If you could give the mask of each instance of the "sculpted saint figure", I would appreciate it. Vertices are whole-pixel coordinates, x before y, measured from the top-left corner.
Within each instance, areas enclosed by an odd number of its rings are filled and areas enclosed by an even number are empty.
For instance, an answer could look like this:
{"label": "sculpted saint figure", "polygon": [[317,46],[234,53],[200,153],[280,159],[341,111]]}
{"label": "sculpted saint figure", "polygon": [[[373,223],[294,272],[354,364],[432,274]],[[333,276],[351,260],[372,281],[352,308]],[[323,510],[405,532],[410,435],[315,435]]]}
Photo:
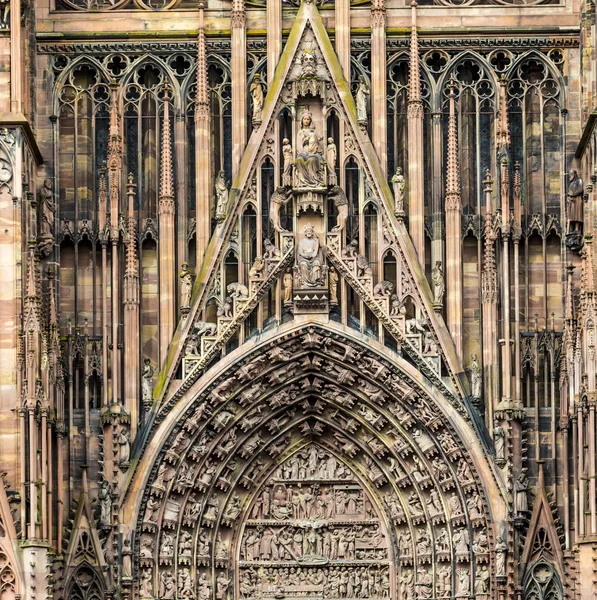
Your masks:
{"label": "sculpted saint figure", "polygon": [[289,140],[290,139],[284,138],[282,143],[283,165],[283,171],[282,180],[283,186],[289,187],[292,186],[292,176],[293,154],[293,150]]}
{"label": "sculpted saint figure", "polygon": [[392,185],[394,194],[395,204],[395,213],[396,215],[400,214],[404,212],[404,199],[406,182],[401,167],[397,167],[396,171],[394,175],[391,180]]}
{"label": "sculpted saint figure", "polygon": [[481,398],[482,371],[476,354],[472,354],[471,362],[468,368],[471,373],[471,394],[473,398]]}
{"label": "sculpted saint figure", "polygon": [[223,221],[226,215],[229,193],[224,170],[220,170],[215,182],[216,204],[216,211],[215,218],[219,223]]}
{"label": "sculpted saint figure", "polygon": [[336,185],[336,172],[335,172],[337,157],[337,148],[333,138],[329,137],[327,142],[326,153],[326,157],[328,172],[328,181],[330,185]]}
{"label": "sculpted saint figure", "polygon": [[583,201],[584,185],[576,170],[570,170],[568,176],[567,206],[568,228],[568,233],[576,231],[581,231],[583,220]]}
{"label": "sculpted saint figure", "polygon": [[151,404],[153,397],[153,378],[154,370],[152,366],[149,358],[144,358],[144,364],[142,374],[142,399],[145,404]]}
{"label": "sculpted saint figure", "polygon": [[286,232],[287,230],[282,227],[280,221],[280,209],[282,205],[286,205],[292,198],[292,190],[280,186],[275,190],[270,199],[269,207],[270,215],[270,219],[276,232]]}
{"label": "sculpted saint figure", "polygon": [[316,236],[313,225],[309,225],[305,226],[303,239],[300,242],[298,248],[298,262],[299,278],[302,285],[306,287],[315,287],[322,284],[321,268],[322,264],[319,239]]}
{"label": "sculpted saint figure", "polygon": [[338,296],[337,289],[339,278],[339,276],[335,268],[332,266],[329,270],[329,280],[330,302],[333,306],[338,304]]}
{"label": "sculpted saint figure", "polygon": [[436,261],[436,265],[432,271],[431,277],[434,288],[434,303],[439,305],[443,304],[443,300],[445,292],[445,283],[444,274],[442,269],[442,265],[441,261]]}
{"label": "sculpted saint figure", "polygon": [[297,178],[297,187],[320,187],[325,184],[323,176],[323,152],[320,143],[321,138],[315,131],[312,115],[309,111],[305,111],[302,115],[300,124],[302,125],[297,135],[300,150],[295,162],[295,170]]}
{"label": "sculpted saint figure", "polygon": [[359,79],[359,83],[356,94],[357,116],[357,120],[360,122],[367,121],[368,118],[367,111],[368,98],[370,94],[370,90],[368,86],[364,76],[361,75]]}
{"label": "sculpted saint figure", "polygon": [[292,297],[293,277],[290,268],[287,268],[283,278],[283,283],[284,303],[288,304],[292,302]]}
{"label": "sculpted saint figure", "polygon": [[252,120],[254,125],[261,123],[264,98],[264,93],[260,74],[256,73],[250,88],[250,92],[252,100]]}
{"label": "sculpted saint figure", "polygon": [[182,263],[180,274],[179,274],[181,282],[180,285],[180,304],[181,308],[185,308],[190,307],[191,296],[192,292],[192,274],[188,267],[188,263]]}

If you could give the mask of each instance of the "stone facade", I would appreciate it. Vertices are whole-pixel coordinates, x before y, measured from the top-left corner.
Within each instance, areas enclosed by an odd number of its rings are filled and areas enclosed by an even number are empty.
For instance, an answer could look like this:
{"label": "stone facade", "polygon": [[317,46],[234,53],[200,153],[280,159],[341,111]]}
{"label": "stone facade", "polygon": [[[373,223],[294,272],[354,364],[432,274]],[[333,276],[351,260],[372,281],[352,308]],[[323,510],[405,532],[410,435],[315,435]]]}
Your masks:
{"label": "stone facade", "polygon": [[597,194],[595,7],[584,0],[405,0],[171,1],[10,0],[0,4],[0,271],[0,469],[0,599],[151,600],[488,599],[587,600],[597,597],[596,300],[597,285],[593,252]]}

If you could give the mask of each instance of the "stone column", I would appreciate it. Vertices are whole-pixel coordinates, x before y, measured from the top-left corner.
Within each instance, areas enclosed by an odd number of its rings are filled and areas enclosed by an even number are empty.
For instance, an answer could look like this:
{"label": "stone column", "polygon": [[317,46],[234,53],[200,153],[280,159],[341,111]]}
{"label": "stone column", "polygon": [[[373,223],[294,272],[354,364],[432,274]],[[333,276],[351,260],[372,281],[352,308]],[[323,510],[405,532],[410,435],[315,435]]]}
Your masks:
{"label": "stone column", "polygon": [[342,67],[345,78],[350,83],[351,78],[350,69],[351,64],[350,47],[350,0],[337,0],[335,3],[335,46],[339,61]]}
{"label": "stone column", "polygon": [[204,25],[204,8],[206,3],[202,1],[199,5],[199,26],[197,44],[197,63],[196,86],[195,121],[196,219],[196,272],[200,271],[205,251],[209,242],[210,234],[211,210],[210,204],[211,186],[210,117],[207,76],[206,43]]}
{"label": "stone column", "polygon": [[232,177],[236,175],[245,148],[247,136],[247,97],[246,82],[247,78],[246,45],[246,17],[244,0],[233,0],[231,18],[231,80],[236,83],[232,87]]}
{"label": "stone column", "polygon": [[160,364],[163,364],[168,352],[168,347],[174,331],[176,309],[175,266],[175,236],[174,199],[172,173],[171,135],[169,113],[169,101],[170,91],[167,87],[164,97],[164,105],[161,146],[160,193],[158,211],[160,238],[159,243],[159,294],[160,298],[159,309],[159,350]]}
{"label": "stone column", "polygon": [[131,439],[135,437],[139,420],[139,379],[140,375],[139,352],[139,341],[140,337],[139,322],[139,282],[136,223],[134,209],[135,187],[132,174],[129,173],[127,187],[128,217],[127,222],[126,261],[123,290],[124,310],[124,399],[125,408],[131,419],[130,427]]}
{"label": "stone column", "polygon": [[371,94],[372,140],[383,171],[387,174],[387,114],[386,71],[386,15],[385,0],[373,0],[371,10],[371,71],[372,79]]}
{"label": "stone column", "polygon": [[267,81],[269,85],[273,82],[276,68],[282,51],[282,1],[267,1]]}
{"label": "stone column", "polygon": [[409,153],[408,157],[409,209],[409,224],[410,234],[421,265],[425,265],[424,210],[424,124],[423,103],[421,97],[419,56],[416,12],[417,2],[411,2],[412,12],[411,44],[410,51],[410,85],[407,115],[408,121],[408,137]]}
{"label": "stone column", "polygon": [[463,318],[462,303],[463,288],[462,277],[461,204],[461,191],[459,165],[457,133],[457,124],[455,108],[454,81],[452,78],[450,82],[447,163],[447,173],[445,206],[446,214],[446,270],[447,292],[447,325],[455,344],[458,357],[462,361],[463,355],[462,322]]}

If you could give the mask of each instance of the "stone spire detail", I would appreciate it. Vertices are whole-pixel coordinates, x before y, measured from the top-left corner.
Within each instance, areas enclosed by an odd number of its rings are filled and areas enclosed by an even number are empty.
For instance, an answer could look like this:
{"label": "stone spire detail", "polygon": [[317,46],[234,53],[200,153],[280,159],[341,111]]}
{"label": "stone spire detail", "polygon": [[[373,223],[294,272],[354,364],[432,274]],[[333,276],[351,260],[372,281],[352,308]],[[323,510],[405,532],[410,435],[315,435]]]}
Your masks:
{"label": "stone spire detail", "polygon": [[455,81],[452,75],[449,84],[449,108],[448,131],[447,154],[446,204],[446,210],[461,210],[461,191],[458,149],[457,130],[457,121],[455,107]]}
{"label": "stone spire detail", "polygon": [[172,166],[171,134],[169,112],[170,89],[166,87],[164,95],[164,108],[162,128],[161,158],[160,181],[159,214],[166,212],[174,213],[174,198],[173,189]]}
{"label": "stone spire detail", "polygon": [[126,263],[123,289],[124,299],[124,336],[125,340],[124,365],[125,408],[130,417],[130,432],[133,439],[136,433],[139,417],[138,401],[140,369],[139,360],[138,341],[140,337],[139,314],[140,297],[139,282],[136,221],[134,208],[135,190],[136,186],[131,172],[128,177],[127,188],[127,198],[128,208],[126,250]]}
{"label": "stone spire detail", "polygon": [[175,297],[175,237],[174,198],[172,180],[172,154],[169,109],[170,89],[166,87],[164,95],[164,105],[161,146],[160,186],[159,209],[158,213],[160,237],[159,268],[159,282],[160,304],[159,314],[160,322],[159,346],[160,350],[160,364],[165,359],[174,329],[176,304]]}
{"label": "stone spire detail", "polygon": [[498,114],[496,120],[496,142],[499,154],[507,151],[510,145],[510,138],[507,109],[507,78],[503,74],[499,80]]}
{"label": "stone spire detail", "polygon": [[110,123],[107,156],[108,176],[109,184],[110,220],[111,236],[113,243],[117,243],[119,235],[118,228],[119,206],[119,178],[122,165],[122,137],[120,129],[120,121],[118,109],[118,83],[113,79],[110,84]]}
{"label": "stone spire detail", "polygon": [[371,99],[372,141],[383,170],[387,172],[387,74],[386,39],[386,11],[385,0],[373,0],[371,7]]}
{"label": "stone spire detail", "polygon": [[[232,81],[245,81],[247,76],[246,16],[245,0],[233,0],[231,15],[231,75]],[[240,163],[246,145],[247,135],[247,85],[234,85],[231,92],[232,108],[232,121],[235,125],[232,129],[232,176],[234,177]]]}
{"label": "stone spire detail", "polygon": [[446,213],[446,270],[447,292],[447,324],[453,338],[458,356],[462,360],[463,355],[462,324],[463,319],[462,308],[462,297],[463,293],[462,274],[461,210],[461,194],[458,149],[457,132],[457,122],[455,104],[455,82],[453,76],[449,83],[449,107],[446,193],[445,203]]}
{"label": "stone spire detail", "polygon": [[409,97],[407,110],[409,155],[408,167],[409,179],[409,224],[410,234],[421,264],[425,265],[424,210],[424,144],[423,121],[423,104],[421,96],[421,89],[416,7],[418,3],[411,2],[412,14],[410,61]]}
{"label": "stone spire detail", "polygon": [[199,2],[199,25],[197,39],[197,54],[196,85],[195,118],[209,120],[209,103],[206,50],[206,42],[204,22],[204,13],[205,1]]}

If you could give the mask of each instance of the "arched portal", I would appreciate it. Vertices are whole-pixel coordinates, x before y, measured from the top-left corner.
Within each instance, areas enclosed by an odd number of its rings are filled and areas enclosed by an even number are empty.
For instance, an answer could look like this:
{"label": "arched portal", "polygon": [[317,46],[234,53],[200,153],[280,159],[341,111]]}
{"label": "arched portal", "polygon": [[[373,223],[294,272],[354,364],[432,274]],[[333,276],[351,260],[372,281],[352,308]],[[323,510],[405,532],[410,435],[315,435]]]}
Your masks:
{"label": "arched portal", "polygon": [[291,324],[229,355],[161,410],[163,422],[154,422],[148,444],[124,502],[121,523],[136,523],[136,577],[141,597],[229,600],[259,598],[376,598],[489,597],[495,588],[493,547],[505,514],[500,482],[484,454],[465,409],[430,386],[422,375],[398,356],[372,342],[365,344],[346,328],[334,324],[302,326]]}

